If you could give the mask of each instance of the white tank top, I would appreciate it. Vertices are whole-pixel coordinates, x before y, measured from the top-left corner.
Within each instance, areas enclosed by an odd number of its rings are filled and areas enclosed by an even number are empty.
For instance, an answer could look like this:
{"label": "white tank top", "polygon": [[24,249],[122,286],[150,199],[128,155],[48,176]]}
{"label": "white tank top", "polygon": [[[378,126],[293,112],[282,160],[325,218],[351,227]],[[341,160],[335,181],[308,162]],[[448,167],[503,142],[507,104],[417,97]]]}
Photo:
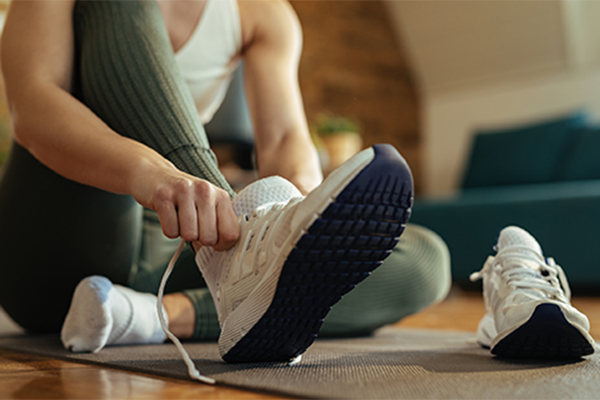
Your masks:
{"label": "white tank top", "polygon": [[239,64],[242,44],[240,17],[237,0],[208,0],[197,26],[189,39],[175,55],[176,60],[184,79],[190,89],[202,122],[205,123],[209,122],[223,101],[233,73]]}

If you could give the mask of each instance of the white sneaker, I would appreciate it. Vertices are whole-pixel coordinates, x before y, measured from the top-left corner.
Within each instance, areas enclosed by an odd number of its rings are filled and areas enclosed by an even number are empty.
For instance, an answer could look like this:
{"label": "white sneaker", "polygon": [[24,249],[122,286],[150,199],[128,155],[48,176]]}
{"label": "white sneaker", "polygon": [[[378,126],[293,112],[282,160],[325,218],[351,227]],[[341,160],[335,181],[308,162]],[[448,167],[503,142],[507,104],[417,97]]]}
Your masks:
{"label": "white sneaker", "polygon": [[544,259],[540,246],[532,236],[521,228],[511,226],[501,230],[496,248],[497,254],[488,258],[482,270],[471,275],[472,282],[483,277],[483,294],[487,313],[478,326],[477,339],[482,346],[490,348],[492,353],[499,356],[511,358],[529,358],[572,359],[594,353],[595,342],[589,333],[589,322],[586,316],[570,305],[570,291],[565,274],[552,258]]}
{"label": "white sneaker", "polygon": [[[238,244],[226,252],[216,252],[210,248],[203,248],[197,253],[196,260],[215,302],[222,330],[219,340],[220,355],[228,362],[283,361],[295,359],[312,344],[331,306],[382,263],[397,243],[409,217],[413,198],[413,184],[409,167],[397,151],[390,145],[377,145],[359,153],[330,174],[323,183],[306,197],[296,197],[291,189],[285,201],[271,202],[258,206],[251,214],[240,217],[241,232]],[[269,190],[269,183],[262,180],[246,188],[234,200],[234,206],[254,196],[255,190]],[[280,186],[281,180],[274,183]]]}

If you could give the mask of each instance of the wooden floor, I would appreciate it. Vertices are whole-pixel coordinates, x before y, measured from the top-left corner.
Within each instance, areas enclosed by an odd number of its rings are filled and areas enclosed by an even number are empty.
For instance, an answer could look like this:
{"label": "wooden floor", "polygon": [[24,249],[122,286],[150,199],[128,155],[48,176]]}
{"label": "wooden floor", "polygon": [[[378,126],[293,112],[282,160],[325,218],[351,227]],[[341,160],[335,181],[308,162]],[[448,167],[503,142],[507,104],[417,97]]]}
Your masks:
{"label": "wooden floor", "polygon": [[[12,398],[16,399],[123,398],[156,399],[194,398],[209,399],[282,399],[280,397],[172,379],[158,378],[153,376],[50,359],[0,350],[0,399]],[[467,293],[454,289],[447,300],[399,323],[398,326],[424,328],[475,331],[478,323],[484,312],[483,302],[479,293]],[[589,316],[592,327],[592,336],[600,339],[600,297],[598,298],[573,298],[573,305]]]}

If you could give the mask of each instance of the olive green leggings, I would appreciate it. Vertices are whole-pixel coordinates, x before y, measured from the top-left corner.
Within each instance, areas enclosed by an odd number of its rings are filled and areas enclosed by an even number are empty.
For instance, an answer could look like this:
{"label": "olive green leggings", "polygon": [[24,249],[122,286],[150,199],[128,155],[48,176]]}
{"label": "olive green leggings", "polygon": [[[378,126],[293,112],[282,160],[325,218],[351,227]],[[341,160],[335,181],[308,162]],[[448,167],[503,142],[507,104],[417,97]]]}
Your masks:
{"label": "olive green leggings", "polygon": [[[141,208],[132,197],[112,194],[67,180],[39,163],[27,150],[15,143],[0,182],[0,304],[15,321],[31,332],[55,332],[60,330],[76,285],[84,277],[95,274],[107,276],[111,281],[139,290],[156,293],[160,278],[174,249],[174,242],[163,236],[155,213]],[[188,89],[179,72],[159,8],[154,1],[81,1],[76,4],[74,15],[75,49],[75,95],[116,132],[145,144],[154,149],[184,171],[209,181],[235,195],[219,171]],[[438,236],[423,228],[410,225],[391,257],[369,278],[335,305],[323,326],[322,335],[347,335],[367,333],[381,326],[398,320],[444,297],[450,285],[448,249]],[[182,292],[190,298],[196,310],[195,338],[204,339],[218,337],[219,330],[214,305],[197,268],[190,250],[186,248],[167,287],[167,293]]]}

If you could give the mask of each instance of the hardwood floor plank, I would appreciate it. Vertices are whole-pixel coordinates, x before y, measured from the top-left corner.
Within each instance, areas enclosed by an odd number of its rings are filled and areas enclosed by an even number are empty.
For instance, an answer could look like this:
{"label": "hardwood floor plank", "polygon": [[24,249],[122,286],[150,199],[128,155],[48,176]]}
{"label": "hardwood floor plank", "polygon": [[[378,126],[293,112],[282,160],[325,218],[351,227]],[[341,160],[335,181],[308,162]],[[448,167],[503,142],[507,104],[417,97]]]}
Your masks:
{"label": "hardwood floor plank", "polygon": [[28,354],[18,353],[0,349],[0,371],[2,375],[10,373],[18,373],[34,371],[39,371],[74,368],[82,368],[89,367],[86,365],[72,363]]}
{"label": "hardwood floor plank", "polygon": [[212,386],[180,380],[165,378],[113,369],[32,356],[1,350],[0,355],[0,398],[37,399],[35,398],[54,399],[129,398],[150,399],[180,398],[185,399],[197,398],[212,399],[234,398],[239,399],[283,399],[284,397],[274,396],[217,386]]}

